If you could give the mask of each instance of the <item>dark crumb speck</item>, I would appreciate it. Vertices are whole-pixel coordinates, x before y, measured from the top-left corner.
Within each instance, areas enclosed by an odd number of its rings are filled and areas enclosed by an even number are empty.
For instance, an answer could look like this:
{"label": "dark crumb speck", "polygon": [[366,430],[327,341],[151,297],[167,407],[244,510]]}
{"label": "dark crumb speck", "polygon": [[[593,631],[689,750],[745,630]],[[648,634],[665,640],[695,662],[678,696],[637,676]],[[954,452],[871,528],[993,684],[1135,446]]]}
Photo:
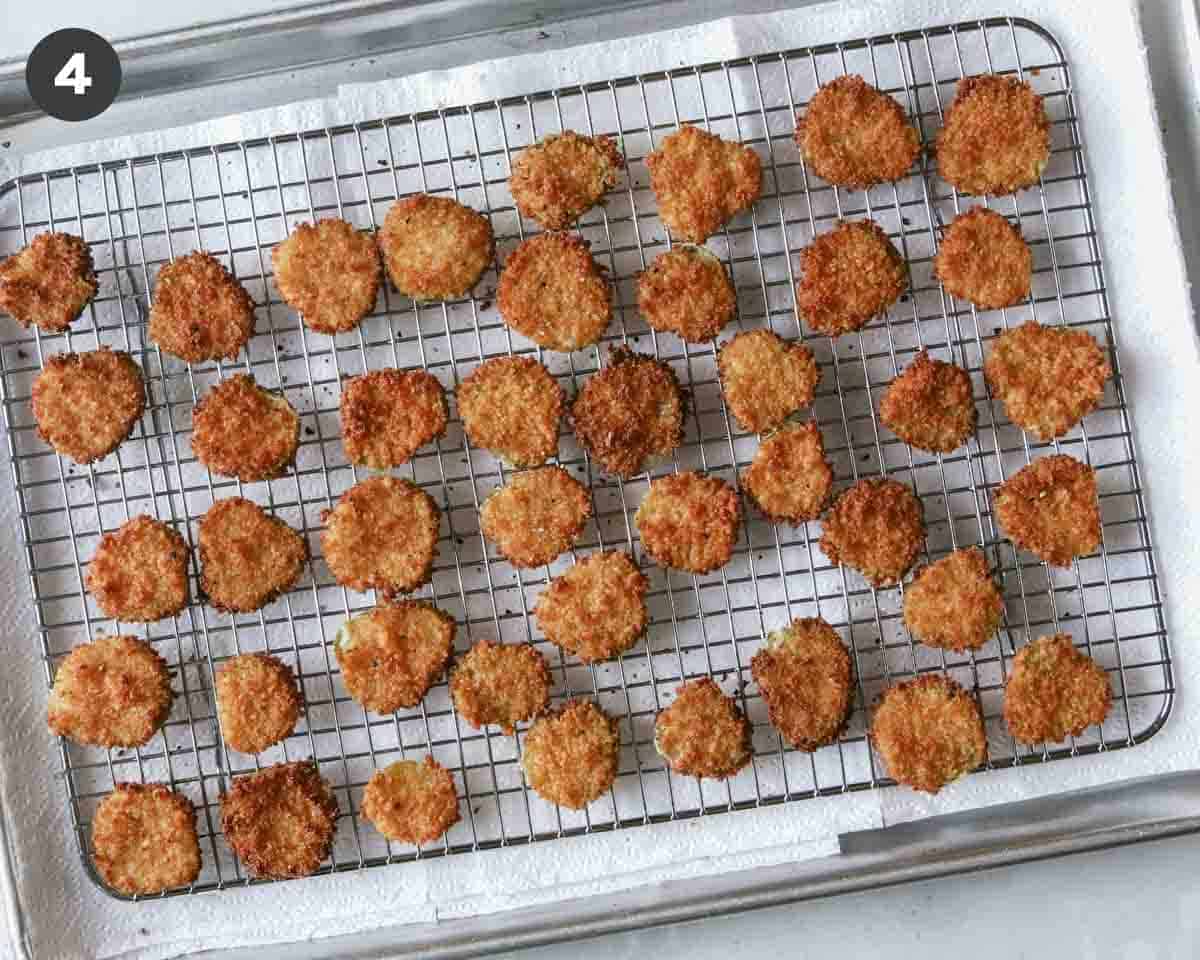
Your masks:
{"label": "dark crumb speck", "polygon": [[483,300],[479,305],[479,311],[485,311],[491,308],[492,304],[492,300]]}
{"label": "dark crumb speck", "polygon": [[23,359],[27,359],[28,355],[24,350],[18,348],[17,353],[18,358]]}
{"label": "dark crumb speck", "polygon": [[465,543],[464,542],[463,538],[459,537],[455,537],[455,541],[457,545],[461,546]]}
{"label": "dark crumb speck", "polygon": [[864,453],[860,459],[863,462],[867,462],[870,458],[870,453]]}
{"label": "dark crumb speck", "polygon": [[473,807],[472,810],[473,815],[478,815],[480,812],[481,807]]}
{"label": "dark crumb speck", "polygon": [[150,932],[147,928],[141,927],[138,931],[139,935],[144,936],[149,936]]}
{"label": "dark crumb speck", "polygon": [[1001,332],[1001,328],[999,327],[993,327],[993,335],[998,336],[999,336]]}
{"label": "dark crumb speck", "polygon": [[376,161],[378,165],[386,168],[388,165],[388,160],[380,159]]}
{"label": "dark crumb speck", "polygon": [[537,39],[541,40],[550,39],[550,34],[542,29],[537,32]]}
{"label": "dark crumb speck", "polygon": [[304,430],[305,436],[311,436],[315,435],[315,430],[310,426],[305,426]]}
{"label": "dark crumb speck", "polygon": [[902,221],[903,225],[907,226],[911,226],[911,220],[906,217],[902,217]]}

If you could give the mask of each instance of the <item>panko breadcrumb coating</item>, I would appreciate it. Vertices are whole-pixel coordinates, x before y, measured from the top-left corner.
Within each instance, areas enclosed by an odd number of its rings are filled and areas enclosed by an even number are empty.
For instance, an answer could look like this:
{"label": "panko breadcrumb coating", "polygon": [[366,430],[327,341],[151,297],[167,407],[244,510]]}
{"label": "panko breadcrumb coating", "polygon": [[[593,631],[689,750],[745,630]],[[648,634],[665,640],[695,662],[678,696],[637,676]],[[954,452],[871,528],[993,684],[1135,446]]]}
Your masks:
{"label": "panko breadcrumb coating", "polygon": [[1098,343],[1088,332],[1064,327],[1045,327],[1033,320],[999,335],[983,365],[987,381],[1004,406],[1010,420],[1040,440],[1047,441],[1063,436],[1098,406],[1103,398],[1105,383],[1113,373]]}
{"label": "panko breadcrumb coating", "polygon": [[389,840],[418,845],[431,843],[446,833],[460,818],[456,790],[452,774],[429,755],[422,761],[400,760],[374,772],[364,791],[362,809],[364,816]]}
{"label": "panko breadcrumb coating", "polygon": [[618,656],[633,647],[645,632],[648,620],[646,603],[647,579],[627,553],[611,550],[591,554],[551,581],[539,598],[533,613],[542,632],[549,640],[586,663],[594,663]]}
{"label": "panko breadcrumb coating", "polygon": [[219,725],[225,743],[235,750],[249,754],[258,753],[290,736],[300,716],[301,700],[294,671],[278,657],[261,653],[250,653],[236,656],[224,662],[215,673],[215,687]]}
{"label": "panko breadcrumb coating", "polygon": [[751,728],[741,708],[709,676],[686,682],[676,689],[673,703],[659,713],[656,719],[654,740],[655,748],[674,772],[690,776],[724,779],[734,775],[749,763],[752,755]]}
{"label": "panko breadcrumb coating", "polygon": [[452,199],[420,193],[397,200],[389,210],[378,236],[378,241],[391,281],[400,292],[419,301],[452,299],[463,296],[473,288],[493,261],[495,252],[493,231],[486,216]]}
{"label": "panko breadcrumb coating", "polygon": [[976,701],[955,680],[943,675],[924,675],[889,688],[881,697],[874,711],[870,731],[870,740],[883,759],[888,773],[898,782],[931,794],[976,768],[986,760],[987,744],[982,717]]}
{"label": "panko breadcrumb coating", "polygon": [[751,662],[751,673],[767,705],[771,723],[796,748],[809,752],[836,741],[849,716],[854,692],[849,652],[833,627],[820,617],[796,619],[786,628],[772,632]]}
{"label": "panko breadcrumb coating", "polygon": [[994,495],[996,515],[1006,535],[1019,547],[1027,550],[1052,566],[1069,567],[1074,557],[1088,555],[1100,548],[1102,542],[1101,521],[1095,472],[1092,468],[1067,455],[1057,454],[1043,457],[1023,468],[1001,485]]}
{"label": "panko breadcrumb coating", "polygon": [[147,743],[167,719],[172,701],[169,671],[165,662],[147,642],[131,636],[102,636],[91,642],[74,648],[57,667],[48,705],[48,726],[56,734],[84,744],[105,747],[135,747]]}
{"label": "panko breadcrumb coating", "polygon": [[448,420],[448,409],[444,389],[436,378],[423,370],[382,369],[349,378],[343,385],[340,406],[343,447],[350,462],[380,470],[407,463],[419,448],[445,433]]}
{"label": "panko breadcrumb coating", "polygon": [[597,342],[611,321],[611,291],[585,240],[577,236],[559,233],[546,233],[524,240],[509,257],[500,276],[497,294],[497,304],[503,320],[510,327],[544,348],[564,352],[578,350]]}
{"label": "panko breadcrumb coating", "polygon": [[951,295],[970,302],[980,309],[998,309],[1019,304],[1030,297],[1032,278],[1032,253],[1017,227],[999,213],[983,207],[976,207],[956,218],[946,230],[940,247],[934,259],[934,274]]}
{"label": "panko breadcrumb coating", "polygon": [[618,723],[590,700],[573,699],[561,707],[548,711],[537,718],[525,737],[521,764],[527,782],[543,800],[570,809],[582,809],[610,789],[618,773],[620,740]]}
{"label": "panko breadcrumb coating", "polygon": [[81,464],[87,464],[110,454],[131,434],[145,407],[145,385],[141,369],[127,353],[102,347],[88,352],[58,354],[49,358],[33,382],[31,402],[39,436],[58,452]]}
{"label": "panko breadcrumb coating", "polygon": [[1002,623],[1005,607],[1002,593],[990,574],[984,554],[976,547],[957,550],[945,557],[920,569],[905,592],[903,604],[903,619],[906,626],[919,641],[931,647],[960,651],[980,648],[994,635]]}
{"label": "panko breadcrumb coating", "polygon": [[87,569],[86,588],[94,597],[105,616],[125,622],[152,622],[175,615],[186,606],[188,591],[187,571],[188,549],[183,537],[171,527],[147,515],[139,515],[129,520],[116,530],[103,534]]}
{"label": "panko breadcrumb coating", "polygon": [[193,412],[192,448],[198,460],[218,475],[237,477],[246,483],[278,477],[294,459],[299,444],[300,417],[284,396],[259,387],[250,375],[238,374],[217,384],[199,401]]}
{"label": "panko breadcrumb coating", "polygon": [[1069,736],[1080,736],[1087,727],[1102,724],[1111,706],[1112,692],[1108,675],[1101,666],[1074,646],[1068,634],[1057,634],[1040,638],[1017,651],[1005,688],[1004,715],[1009,731],[1020,743],[1062,742]]}
{"label": "panko breadcrumb coating", "polygon": [[271,251],[275,280],[283,300],[299,312],[309,329],[328,334],[351,331],[374,309],[381,279],[382,269],[374,238],[368,233],[357,230],[344,220],[332,218],[296,225],[286,239]]}
{"label": "panko breadcrumb coating", "polygon": [[674,236],[685,241],[700,244],[740,212],[750,209],[762,192],[761,161],[754,150],[741,144],[727,141],[696,126],[684,125],[664,139],[658,148],[647,156],[646,162],[661,218]]}
{"label": "panko breadcrumb coating", "polygon": [[173,791],[165,784],[119,783],[99,804],[92,822],[91,835],[93,864],[106,885],[123,895],[148,895],[191,884],[199,875],[201,861],[194,806],[188,798]]}
{"label": "panko breadcrumb coating", "polygon": [[810,421],[803,424],[786,425],[762,441],[751,464],[741,475],[742,488],[761,512],[773,522],[797,524],[817,519],[829,498],[833,484],[833,472],[825,457],[823,441],[820,430],[815,422]]}
{"label": "panko breadcrumb coating", "polygon": [[975,430],[977,417],[971,378],[965,370],[953,364],[931,358],[927,349],[922,349],[907,368],[892,381],[883,394],[880,404],[880,420],[906,443],[918,449],[938,453],[949,453],[963,444]]}
{"label": "panko breadcrumb coating", "polygon": [[550,676],[545,659],[539,651],[526,644],[500,644],[481,639],[457,661],[450,675],[449,687],[455,711],[472,727],[480,729],[489,724],[497,724],[507,735],[514,732],[516,723],[532,718],[545,707],[549,700]]}
{"label": "panko breadcrumb coating", "polygon": [[43,233],[35,237],[29,245],[0,262],[0,310],[8,313],[24,327],[34,326],[43,331],[51,333],[66,331],[98,290],[90,247],[77,236],[63,233]]}
{"label": "panko breadcrumb coating", "polygon": [[877,477],[861,480],[840,495],[824,520],[820,547],[832,563],[845,565],[857,570],[876,587],[889,586],[899,582],[917,558],[924,540],[925,532],[921,502],[907,486],[890,479]]}
{"label": "panko breadcrumb coating", "polygon": [[388,598],[415,590],[431,579],[439,532],[440,512],[435,502],[426,492],[408,480],[387,476],[378,476],[361,481],[342,494],[336,506],[323,514],[322,550],[327,564],[337,583],[359,591],[375,588]]}
{"label": "panko breadcrumb coating", "polygon": [[281,879],[307,876],[316,872],[331,851],[338,809],[334,793],[311,760],[272,765],[254,773],[234,778],[231,788],[221,797],[221,825],[227,841],[240,861],[253,877]]}
{"label": "panko breadcrumb coating", "polygon": [[606,470],[624,478],[631,478],[644,470],[652,458],[668,458],[683,440],[685,404],[682,391],[672,368],[652,356],[639,354],[619,346],[610,354],[608,366],[594,374],[582,387],[572,405],[571,414],[576,436],[581,446]]}
{"label": "panko breadcrumb coating", "polygon": [[565,402],[564,391],[545,367],[532,357],[497,357],[484,362],[460,383],[456,395],[458,409],[466,435],[472,444],[488,449],[515,467],[538,466],[553,456],[557,449],[559,426]]}
{"label": "panko breadcrumb coating", "polygon": [[259,505],[242,498],[228,498],[215,502],[200,521],[198,535],[201,573],[201,588],[214,608],[227,612],[254,612],[293,586],[301,578],[307,558],[307,548],[304,538],[283,521],[266,513]]}
{"label": "panko breadcrumb coating", "polygon": [[991,195],[1010,193],[1037,183],[1049,161],[1050,151],[1050,127],[1042,97],[1035,93],[1029,84],[1012,77],[976,76],[963,79],[946,114],[943,127],[937,137],[935,153],[939,176],[964,194]]}
{"label": "panko breadcrumb coating", "polygon": [[338,631],[335,642],[335,655],[350,696],[368,710],[382,715],[416,706],[445,669],[451,655],[455,630],[455,619],[447,613],[424,601],[402,601],[378,606],[348,620]]}
{"label": "panko breadcrumb coating", "polygon": [[526,568],[547,564],[569,548],[579,536],[592,514],[592,505],[588,490],[559,466],[546,466],[518,473],[505,485],[493,491],[480,508],[480,527],[483,534],[514,567]]}
{"label": "panko breadcrumb coating", "polygon": [[870,220],[840,221],[834,229],[818,236],[802,252],[800,258],[801,279],[796,286],[797,308],[813,330],[831,336],[857,331],[895,304],[908,288],[909,280],[906,263],[881,226]]}
{"label": "panko breadcrumb coating", "polygon": [[245,289],[215,257],[203,251],[196,251],[171,261],[160,269],[154,288],[148,328],[150,339],[164,351],[189,363],[226,359],[234,360],[254,332],[254,303]]}
{"label": "panko breadcrumb coating", "polygon": [[689,343],[700,343],[714,339],[726,325],[735,319],[737,302],[735,289],[723,262],[705,247],[685,244],[661,253],[637,279],[637,294],[639,310],[651,328],[660,332],[673,332]]}
{"label": "panko breadcrumb coating", "polygon": [[758,329],[740,333],[721,347],[718,354],[718,371],[726,405],[741,426],[749,432],[759,433],[778,427],[792,414],[812,403],[821,373],[811,350],[799,342],[787,342],[769,329]]}
{"label": "panko breadcrumb coating", "polygon": [[607,136],[584,136],[572,130],[550,135],[522,151],[513,165],[509,184],[510,192],[521,214],[534,220],[547,230],[561,230],[567,228],[589,209],[600,202],[605,192],[616,185],[618,171],[624,163],[614,138]]}
{"label": "panko breadcrumb coating", "polygon": [[634,518],[644,550],[660,565],[703,575],[725,565],[731,557],[737,538],[741,515],[741,505],[736,491],[719,478],[694,472],[685,472],[654,479]]}
{"label": "panko breadcrumb coating", "polygon": [[820,87],[809,103],[802,118],[798,118],[795,139],[803,158],[818,175],[831,183],[853,189],[864,189],[876,184],[898,180],[908,173],[920,152],[920,141],[917,131],[907,120],[899,104],[857,75],[839,76]]}

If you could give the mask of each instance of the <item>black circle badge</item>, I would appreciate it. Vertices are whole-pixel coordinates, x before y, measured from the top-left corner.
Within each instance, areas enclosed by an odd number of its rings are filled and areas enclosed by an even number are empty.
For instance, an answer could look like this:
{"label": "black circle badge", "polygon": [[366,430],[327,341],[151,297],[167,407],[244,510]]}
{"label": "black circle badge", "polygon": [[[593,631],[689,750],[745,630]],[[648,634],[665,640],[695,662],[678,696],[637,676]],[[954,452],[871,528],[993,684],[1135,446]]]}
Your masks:
{"label": "black circle badge", "polygon": [[86,29],[68,28],[56,31],[43,38],[30,54],[26,67],[27,87],[34,100],[47,114],[60,120],[75,122],[87,120],[99,115],[113,103],[121,85],[121,68],[116,51],[103,37]]}

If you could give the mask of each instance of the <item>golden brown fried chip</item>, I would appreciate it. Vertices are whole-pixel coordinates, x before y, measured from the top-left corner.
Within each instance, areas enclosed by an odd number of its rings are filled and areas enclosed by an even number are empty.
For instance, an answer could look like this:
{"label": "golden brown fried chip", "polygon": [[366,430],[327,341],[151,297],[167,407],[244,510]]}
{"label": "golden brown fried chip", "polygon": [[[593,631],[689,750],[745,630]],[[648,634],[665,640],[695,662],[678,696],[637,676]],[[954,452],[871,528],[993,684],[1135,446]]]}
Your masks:
{"label": "golden brown fried chip", "polygon": [[316,872],[331,850],[338,808],[334,793],[311,760],[269,766],[258,772],[234,778],[231,788],[221,798],[222,829],[231,848],[253,877],[281,879],[306,876]]}
{"label": "golden brown fried chip", "polygon": [[832,336],[859,330],[898,301],[908,287],[908,271],[904,260],[882,228],[872,220],[840,221],[833,230],[820,235],[801,252],[800,267],[803,275],[796,289],[797,306],[807,322],[815,331]]}
{"label": "golden brown fried chip", "polygon": [[549,640],[588,664],[618,656],[633,647],[645,632],[648,616],[645,597],[649,582],[627,553],[610,550],[589,555],[551,581],[540,597],[533,612],[539,627]]}
{"label": "golden brown fried chip", "polygon": [[145,385],[141,369],[127,353],[102,347],[89,352],[59,354],[49,358],[33,383],[31,402],[39,436],[58,452],[83,465],[111,454],[130,434],[145,409]]}
{"label": "golden brown fried chip", "polygon": [[581,349],[598,341],[611,320],[611,292],[604,276],[590,253],[587,242],[573,234],[546,233],[525,240],[509,257],[500,276],[497,304],[503,320],[510,327],[544,348],[565,352]]}
{"label": "golden brown fried chip", "polygon": [[574,699],[562,706],[544,713],[535,721],[525,737],[521,764],[528,784],[543,800],[571,809],[582,809],[610,789],[618,772],[620,740],[618,723],[590,700]]}
{"label": "golden brown fried chip", "polygon": [[219,723],[224,742],[235,750],[249,754],[258,753],[290,736],[300,716],[301,702],[295,674],[289,666],[275,656],[259,653],[237,655],[224,662],[215,674],[215,688]]}
{"label": "golden brown fried chip", "polygon": [[1107,673],[1099,664],[1076,648],[1067,633],[1040,637],[1017,652],[1005,688],[1004,717],[1009,730],[1020,743],[1062,742],[1069,736],[1080,736],[1087,727],[1102,724],[1111,706],[1112,692]]}
{"label": "golden brown fried chip", "polygon": [[242,498],[228,498],[214,503],[199,523],[199,546],[202,590],[215,608],[227,612],[254,612],[296,584],[302,575],[307,557],[307,548],[304,538],[283,521],[266,513],[259,505]]}
{"label": "golden brown fried chip", "polygon": [[389,210],[378,236],[379,245],[392,282],[401,293],[417,300],[444,300],[464,296],[474,287],[493,260],[495,252],[493,230],[486,216],[452,199],[420,193],[397,200]]}
{"label": "golden brown fried chip", "polygon": [[916,129],[907,122],[904,111],[896,101],[856,75],[840,76],[820,87],[807,106],[804,116],[797,120],[795,140],[804,159],[818,175],[831,183],[854,189],[864,189],[876,184],[898,180],[908,173],[920,152],[920,141]]}
{"label": "golden brown fried chip", "polygon": [[272,250],[272,261],[276,283],[283,299],[300,313],[305,324],[314,331],[330,334],[352,330],[373,309],[376,302],[382,271],[375,241],[368,233],[356,230],[345,220],[330,218],[312,224],[302,223],[295,226],[289,236]]}
{"label": "golden brown fried chip", "polygon": [[1105,383],[1113,373],[1095,339],[1088,332],[1062,327],[1045,327],[1033,320],[1021,326],[1004,332],[995,342],[984,366],[986,380],[1004,405],[1010,420],[1044,442],[1063,436],[1098,406],[1103,398]]}
{"label": "golden brown fried chip", "polygon": [[740,333],[721,347],[718,354],[718,370],[726,405],[744,430],[759,433],[778,427],[792,414],[812,403],[821,373],[811,350],[801,343],[786,341],[770,330],[757,329]]}
{"label": "golden brown fried chip", "polygon": [[651,328],[658,331],[675,333],[687,342],[698,343],[713,340],[736,315],[736,291],[722,262],[706,248],[689,244],[675,247],[660,254],[637,279],[638,308]]}
{"label": "golden brown fried chip", "polygon": [[670,475],[653,480],[635,515],[635,522],[645,551],[660,565],[697,574],[706,574],[726,564],[732,556],[741,517],[741,505],[735,490],[719,478],[691,472]]}
{"label": "golden brown fried chip", "polygon": [[416,706],[445,669],[451,655],[455,628],[455,618],[424,601],[404,601],[380,605],[347,621],[338,631],[335,642],[335,655],[350,696],[370,711],[385,714]]}
{"label": "golden brown fried chip", "polygon": [[615,141],[609,136],[585,136],[570,130],[547,137],[522,151],[513,165],[509,185],[511,194],[521,214],[534,220],[548,230],[566,229],[589,209],[600,202],[605,192],[615,186],[623,160]]}
{"label": "golden brown fried chip", "polygon": [[92,824],[92,849],[94,865],[104,883],[121,895],[148,895],[191,884],[199,874],[201,862],[194,807],[191,801],[163,784],[119,783],[98,805]]}
{"label": "golden brown fried chip", "polygon": [[437,379],[423,370],[384,369],[349,378],[342,387],[340,410],[344,450],[350,462],[381,470],[407,463],[419,448],[445,433],[448,420],[448,409],[444,389]]}
{"label": "golden brown fried chip", "polygon": [[135,637],[123,636],[100,636],[95,641],[74,648],[57,668],[48,704],[48,725],[54,733],[84,744],[106,747],[135,747],[147,743],[168,717],[173,700],[167,664],[148,643]]}
{"label": "golden brown fried chip", "polygon": [[831,493],[833,482],[833,472],[825,457],[822,436],[816,423],[811,421],[800,425],[786,425],[762,441],[751,464],[742,474],[742,488],[762,513],[773,522],[798,524],[818,518]]}
{"label": "golden brown fried chip", "polygon": [[793,747],[809,752],[836,741],[849,716],[853,695],[850,654],[835,630],[822,617],[796,619],[787,627],[769,634],[765,645],[751,660],[751,672],[768,707],[770,721]]}
{"label": "golden brown fried chip", "polygon": [[589,491],[559,466],[547,466],[519,473],[505,485],[493,491],[480,508],[480,527],[484,536],[496,544],[498,551],[515,567],[527,568],[547,564],[569,548],[579,536],[593,513]]}
{"label": "golden brown fried chip", "polygon": [[639,354],[619,346],[610,353],[608,366],[591,377],[583,386],[572,405],[571,413],[577,439],[583,448],[607,471],[628,479],[642,472],[652,458],[668,458],[683,440],[685,403],[678,381],[671,367],[651,356]]}
{"label": "golden brown fried chip", "polygon": [[554,455],[557,449],[558,431],[565,400],[564,391],[543,365],[531,357],[497,357],[483,363],[461,382],[457,391],[457,402],[465,433],[472,444],[491,450],[514,467],[538,466]]}
{"label": "golden brown fried chip", "polygon": [[741,144],[727,141],[695,126],[685,125],[665,138],[657,149],[648,155],[646,160],[661,219],[675,236],[683,240],[700,244],[740,212],[748,210],[761,195],[762,187],[761,161],[754,150]]}
{"label": "golden brown fried chip", "polygon": [[861,480],[841,494],[824,520],[820,547],[832,563],[845,565],[857,570],[876,587],[896,584],[914,563],[924,541],[925,531],[921,502],[908,487],[894,480],[877,477]]}
{"label": "golden brown fried chip", "polygon": [[1030,297],[1032,278],[1032,252],[1016,227],[1003,216],[987,208],[976,207],[956,218],[946,230],[940,247],[934,259],[934,274],[951,295],[970,302],[980,309],[998,309],[1018,304]]}
{"label": "golden brown fried chip", "polygon": [[175,615],[186,606],[188,592],[187,575],[188,549],[182,535],[164,523],[145,515],[140,515],[102,536],[87,570],[86,587],[93,595],[105,616],[127,622],[152,622]]}
{"label": "golden brown fried chip", "polygon": [[977,415],[970,376],[966,371],[955,365],[931,358],[927,349],[922,349],[907,368],[886,389],[880,401],[880,420],[906,443],[921,450],[938,453],[949,453],[962,445],[975,430]]}
{"label": "golden brown fried chip", "polygon": [[198,459],[216,474],[236,477],[247,483],[278,477],[294,459],[299,443],[300,417],[283,395],[262,389],[248,374],[239,374],[217,384],[202,398],[193,411],[192,449]]}
{"label": "golden brown fried chip", "polygon": [[62,233],[43,233],[35,237],[29,245],[0,262],[0,309],[8,313],[24,327],[34,326],[46,332],[61,332],[67,330],[98,290],[90,248],[78,236]]}
{"label": "golden brown fried chip", "polygon": [[417,845],[430,843],[442,836],[460,819],[456,790],[452,774],[428,755],[423,761],[401,760],[374,772],[364,791],[362,813],[387,839]]}
{"label": "golden brown fried chip", "polygon": [[1102,543],[1101,522],[1095,472],[1092,468],[1069,456],[1060,454],[1042,457],[1017,472],[996,491],[994,499],[997,519],[1014,544],[1031,552],[1050,565],[1069,568],[1074,557],[1088,555],[1099,549]]}
{"label": "golden brown fried chip", "polygon": [[749,763],[752,755],[751,728],[741,708],[709,676],[684,683],[676,689],[674,702],[658,714],[655,724],[654,746],[673,771],[690,776],[724,779],[734,775]]}
{"label": "golden brown fried chip", "polygon": [[903,607],[903,621],[918,641],[932,647],[959,651],[981,648],[1000,628],[1005,608],[1002,593],[989,573],[987,562],[981,550],[972,547],[957,550],[949,555],[920,569],[905,592]]}
{"label": "golden brown fried chip", "polygon": [[254,303],[245,289],[215,257],[203,251],[196,251],[164,265],[159,272],[154,289],[148,328],[150,339],[164,351],[189,363],[223,359],[234,360],[254,333]]}
{"label": "golden brown fried chip", "polygon": [[524,644],[499,644],[481,639],[459,659],[451,672],[449,686],[454,708],[471,727],[482,728],[488,724],[497,724],[506,734],[513,734],[516,723],[532,718],[545,707],[549,699],[550,677],[545,658],[534,647]]}

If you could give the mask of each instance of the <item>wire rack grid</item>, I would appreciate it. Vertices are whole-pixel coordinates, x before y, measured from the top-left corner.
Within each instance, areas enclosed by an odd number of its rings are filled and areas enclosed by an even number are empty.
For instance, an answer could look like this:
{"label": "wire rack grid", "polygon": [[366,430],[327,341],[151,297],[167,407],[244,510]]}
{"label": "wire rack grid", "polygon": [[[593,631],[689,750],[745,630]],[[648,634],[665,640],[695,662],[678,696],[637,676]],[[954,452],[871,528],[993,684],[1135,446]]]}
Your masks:
{"label": "wire rack grid", "polygon": [[[204,856],[199,880],[171,895],[251,883],[220,835],[219,798],[233,775],[287,759],[314,758],[334,788],[342,812],[327,873],[868,789],[891,784],[865,736],[870,703],[890,684],[923,671],[948,671],[975,693],[987,721],[991,769],[1131,746],[1153,735],[1169,714],[1174,687],[1155,568],[1101,263],[1068,65],[1057,42],[1033,23],[1003,18],[675,69],[403,117],[28,175],[0,190],[0,253],[13,252],[41,230],[71,230],[90,242],[102,289],[79,325],[62,336],[6,331],[0,355],[7,437],[47,679],[70,648],[105,630],[144,633],[171,665],[176,704],[162,732],[140,749],[102,751],[62,742],[60,778],[86,867],[91,815],[115,781],[165,781],[195,801]],[[458,620],[457,652],[483,637],[535,644],[551,661],[555,698],[588,694],[621,721],[621,763],[615,787],[583,812],[561,811],[525,789],[519,766],[522,739],[469,728],[453,713],[444,681],[417,708],[386,717],[367,713],[348,697],[330,648],[339,624],[372,601],[335,585],[320,555],[321,514],[364,473],[346,462],[337,429],[340,378],[383,366],[425,367],[452,390],[483,358],[512,353],[536,354],[572,393],[619,342],[669,362],[691,395],[686,439],[667,471],[700,468],[735,483],[758,445],[728,417],[715,374],[715,345],[695,346],[650,330],[635,310],[634,277],[672,241],[657,216],[644,158],[681,121],[748,143],[764,161],[763,199],[708,242],[729,267],[738,291],[738,329],[768,326],[813,348],[824,375],[813,409],[839,484],[881,473],[898,477],[922,497],[928,529],[926,560],[978,543],[1005,589],[1006,617],[1000,635],[974,654],[948,654],[915,645],[899,623],[903,588],[877,590],[822,556],[817,525],[773,526],[749,510],[732,562],[703,578],[663,570],[644,560],[631,518],[651,476],[620,482],[596,469],[568,431],[561,435],[557,460],[592,489],[594,516],[576,549],[544,570],[518,572],[487,548],[478,530],[478,504],[510,475],[503,463],[467,443],[455,415],[445,436],[400,471],[431,492],[443,510],[443,529],[429,597]],[[564,129],[618,135],[627,161],[622,182],[577,226],[614,284],[615,321],[599,347],[567,355],[543,352],[502,325],[492,303],[496,273],[490,270],[471,298],[419,305],[388,290],[358,331],[332,338],[309,331],[278,297],[268,252],[296,223],[333,215],[373,230],[394,198],[420,190],[452,196],[489,214],[502,260],[529,233],[506,188],[513,154],[543,135]],[[942,226],[970,204],[937,179],[927,152],[909,178],[863,192],[838,190],[810,176],[791,141],[796,115],[823,81],[855,72],[901,101],[929,147],[960,78],[986,72],[1021,75],[1043,95],[1052,121],[1053,155],[1040,187],[989,202],[1020,225],[1035,254],[1033,297],[1023,306],[985,314],[947,297],[930,273]],[[254,615],[222,615],[200,602],[193,568],[192,603],[173,621],[132,627],[104,620],[81,584],[99,536],[140,512],[159,516],[194,545],[197,521],[215,498],[251,497],[304,533],[314,557],[303,584]],[[1100,409],[1060,442],[1037,445],[1005,419],[980,373],[986,342],[1027,318],[1090,330],[1105,348],[1115,373]],[[145,371],[150,403],[141,424],[116,453],[83,469],[60,459],[35,437],[29,385],[48,354],[104,344],[130,351]],[[852,718],[838,743],[812,754],[791,750],[771,727],[747,666],[764,634],[798,616],[820,614],[835,626],[851,648],[857,687]],[[884,319],[838,340],[806,334],[794,308],[796,252],[839,218],[866,216],[883,225],[909,262],[913,288]],[[540,587],[584,551],[630,549],[650,576],[648,636],[623,657],[589,668],[544,641],[528,615]],[[1079,456],[1098,470],[1104,531],[1103,550],[1059,571],[1018,553],[995,526],[990,495],[1004,478],[1050,448]],[[1066,631],[1111,673],[1116,704],[1107,722],[1065,745],[1024,748],[1009,739],[1001,715],[1002,688],[1013,654],[1028,637]],[[257,331],[238,363],[188,365],[160,353],[145,333],[155,270],[196,247],[223,257],[257,302]],[[212,476],[190,453],[193,402],[219,379],[242,370],[286,395],[303,419],[296,469],[281,479],[251,485]],[[738,699],[753,723],[754,762],[730,781],[699,781],[670,773],[653,750],[653,719],[682,679],[711,674]],[[981,425],[966,447],[947,456],[918,454],[879,425],[877,395],[921,348],[966,367],[974,381]],[[294,666],[304,689],[304,715],[294,736],[256,757],[227,750],[216,723],[212,673],[233,654],[268,649]],[[398,758],[429,753],[455,773],[463,819],[440,842],[420,849],[387,842],[360,817],[362,790],[372,771]]]}

